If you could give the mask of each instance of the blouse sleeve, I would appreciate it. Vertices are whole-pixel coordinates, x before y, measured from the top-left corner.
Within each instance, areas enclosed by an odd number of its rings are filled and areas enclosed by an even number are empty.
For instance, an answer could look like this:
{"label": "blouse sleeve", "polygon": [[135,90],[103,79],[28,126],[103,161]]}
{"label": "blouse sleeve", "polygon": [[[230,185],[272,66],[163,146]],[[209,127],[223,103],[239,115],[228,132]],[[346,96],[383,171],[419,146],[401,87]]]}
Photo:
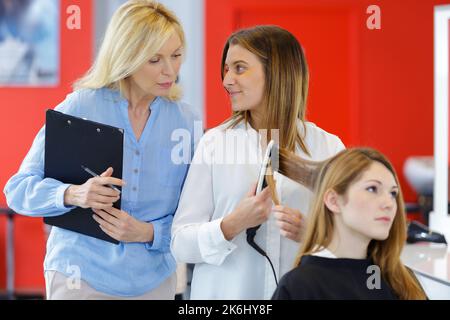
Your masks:
{"label": "blouse sleeve", "polygon": [[[61,215],[74,208],[64,206],[64,192],[70,185],[54,179],[48,178],[44,178],[44,165],[45,125],[37,134],[29,151],[23,161],[17,173],[12,176],[6,184],[4,188],[4,193],[9,207],[16,212],[25,215],[37,217],[47,217]],[[76,92],[67,96],[65,100],[54,109],[65,113],[74,108],[78,101],[78,95]]]}

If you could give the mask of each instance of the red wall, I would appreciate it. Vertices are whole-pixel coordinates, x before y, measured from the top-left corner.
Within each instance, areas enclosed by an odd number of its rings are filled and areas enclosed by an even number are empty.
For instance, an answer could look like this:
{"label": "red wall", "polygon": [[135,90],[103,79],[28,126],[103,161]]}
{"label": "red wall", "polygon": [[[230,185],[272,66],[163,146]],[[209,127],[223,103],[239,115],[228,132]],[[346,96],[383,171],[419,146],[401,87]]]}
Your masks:
{"label": "red wall", "polygon": [[[446,0],[379,0],[375,1],[333,0],[279,0],[275,2],[271,0],[205,0],[206,58],[206,116],[208,128],[217,125],[230,115],[230,106],[220,82],[220,56],[226,38],[235,28],[260,23],[276,23],[291,30],[300,40],[305,48],[311,72],[311,88],[308,106],[308,118],[323,128],[340,136],[347,145],[369,145],[377,148],[389,156],[400,175],[407,201],[415,201],[415,195],[404,180],[401,167],[408,155],[431,155],[433,151],[433,5],[450,3]],[[88,0],[61,0],[61,61],[60,86],[53,88],[34,88],[0,89],[0,114],[2,121],[0,128],[2,160],[0,171],[1,190],[9,177],[17,170],[35,135],[44,122],[44,110],[55,106],[71,91],[70,84],[87,70],[91,62],[92,2]],[[16,287],[21,290],[43,288],[42,265],[45,252],[45,243],[42,220],[17,216],[15,237],[16,261]],[[372,4],[380,5],[382,12],[382,30],[369,31],[366,27],[366,7]],[[72,4],[80,5],[82,14],[82,30],[69,30],[65,28],[66,8]],[[0,288],[5,286],[4,248],[5,244],[4,217],[0,217]],[[4,196],[0,192],[0,207],[5,204]]]}
{"label": "red wall", "polygon": [[[71,83],[81,76],[90,67],[92,56],[92,0],[61,0],[60,37],[60,85],[53,88],[0,88],[0,115],[1,123],[0,130],[1,144],[0,149],[2,155],[0,173],[0,186],[2,190],[9,177],[15,173],[31,145],[34,137],[45,121],[45,110],[55,106],[64,99],[67,94],[71,92]],[[43,261],[45,253],[45,238],[42,219],[16,216],[15,221],[15,274],[15,286],[19,291],[40,290],[44,289],[43,268]],[[5,217],[0,217],[0,288],[5,288]],[[66,12],[66,7],[74,4],[79,5],[81,12],[81,30],[70,30],[66,28],[66,20],[69,15]],[[0,197],[0,208],[7,205],[2,191]]]}
{"label": "red wall", "polygon": [[[220,81],[220,58],[224,42],[231,32],[240,27],[258,24],[276,24],[288,29],[299,39],[305,49],[311,73],[311,78],[307,117],[321,127],[340,136],[347,146],[366,145],[377,148],[389,157],[398,172],[407,201],[416,201],[416,196],[403,177],[403,165],[406,158],[412,155],[433,155],[433,6],[439,4],[450,4],[449,0],[380,0],[374,1],[332,0],[230,0],[206,0],[206,116],[208,128],[217,125],[231,114],[231,108]],[[366,8],[375,3],[381,8],[381,30],[368,30],[366,26]]]}

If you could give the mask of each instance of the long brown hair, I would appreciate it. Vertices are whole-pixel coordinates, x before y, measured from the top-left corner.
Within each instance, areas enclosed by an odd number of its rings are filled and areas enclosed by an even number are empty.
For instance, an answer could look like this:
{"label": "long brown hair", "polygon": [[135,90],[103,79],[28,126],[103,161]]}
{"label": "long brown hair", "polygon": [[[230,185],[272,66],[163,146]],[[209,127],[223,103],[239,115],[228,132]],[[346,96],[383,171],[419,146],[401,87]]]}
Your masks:
{"label": "long brown hair", "polygon": [[[301,258],[328,247],[332,238],[334,230],[333,214],[327,207],[323,201],[325,193],[331,189],[341,196],[345,196],[350,185],[359,179],[372,163],[377,162],[385,166],[393,175],[398,186],[398,178],[392,165],[386,157],[378,151],[370,148],[353,148],[342,151],[333,157],[323,162],[307,161],[286,150],[281,149],[279,153],[279,172],[288,177],[306,186],[315,193],[308,217],[308,222],[300,250],[295,265],[299,265]],[[389,284],[397,296],[401,299],[425,299],[426,295],[414,275],[403,264],[400,260],[401,251],[406,240],[406,223],[404,203],[400,188],[396,198],[397,206],[397,211],[387,239],[382,241],[376,240],[371,241],[368,248],[368,255],[380,268],[383,277]]]}
{"label": "long brown hair", "polygon": [[[297,143],[308,156],[309,152],[304,141],[306,132],[302,136],[297,127],[298,119],[304,127],[309,80],[308,67],[302,47],[296,38],[288,31],[276,26],[262,25],[250,28],[240,30],[232,34],[228,39],[223,50],[221,68],[221,75],[223,81],[225,64],[229,47],[233,45],[239,45],[257,56],[262,64],[265,76],[265,87],[263,101],[265,119],[263,119],[264,129],[267,129],[267,141],[271,141],[271,130],[279,129],[279,145],[290,151],[294,151]],[[242,121],[247,124],[250,117],[249,111],[237,111],[224,122],[229,122],[228,128],[232,128]]]}

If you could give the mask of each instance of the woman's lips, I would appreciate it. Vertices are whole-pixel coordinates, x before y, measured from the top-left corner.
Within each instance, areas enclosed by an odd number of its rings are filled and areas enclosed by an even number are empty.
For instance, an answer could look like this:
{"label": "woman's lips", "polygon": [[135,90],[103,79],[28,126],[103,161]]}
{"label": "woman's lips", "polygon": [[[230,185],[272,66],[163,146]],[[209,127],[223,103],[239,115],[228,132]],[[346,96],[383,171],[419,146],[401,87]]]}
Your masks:
{"label": "woman's lips", "polygon": [[391,222],[391,218],[386,216],[387,217],[381,217],[374,220],[378,221],[387,222]]}
{"label": "woman's lips", "polygon": [[165,83],[160,83],[158,84],[161,88],[166,89],[172,88],[171,87],[173,84],[173,82],[167,82]]}

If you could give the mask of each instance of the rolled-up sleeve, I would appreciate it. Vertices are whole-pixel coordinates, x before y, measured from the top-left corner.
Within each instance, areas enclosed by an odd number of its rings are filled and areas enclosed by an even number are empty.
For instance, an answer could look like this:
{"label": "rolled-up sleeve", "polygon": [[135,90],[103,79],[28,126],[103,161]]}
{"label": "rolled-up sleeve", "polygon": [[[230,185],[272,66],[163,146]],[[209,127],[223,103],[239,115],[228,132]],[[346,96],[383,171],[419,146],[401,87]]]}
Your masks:
{"label": "rolled-up sleeve", "polygon": [[152,242],[146,243],[145,245],[148,250],[151,250],[163,252],[170,252],[171,229],[173,218],[172,214],[162,218],[151,222],[153,225],[154,238]]}
{"label": "rolled-up sleeve", "polygon": [[205,262],[215,265],[221,265],[224,261],[227,256],[236,248],[235,244],[225,239],[222,231],[220,226],[223,219],[224,218],[220,218],[210,222],[202,224],[199,228],[198,233],[198,240],[200,252]]}

